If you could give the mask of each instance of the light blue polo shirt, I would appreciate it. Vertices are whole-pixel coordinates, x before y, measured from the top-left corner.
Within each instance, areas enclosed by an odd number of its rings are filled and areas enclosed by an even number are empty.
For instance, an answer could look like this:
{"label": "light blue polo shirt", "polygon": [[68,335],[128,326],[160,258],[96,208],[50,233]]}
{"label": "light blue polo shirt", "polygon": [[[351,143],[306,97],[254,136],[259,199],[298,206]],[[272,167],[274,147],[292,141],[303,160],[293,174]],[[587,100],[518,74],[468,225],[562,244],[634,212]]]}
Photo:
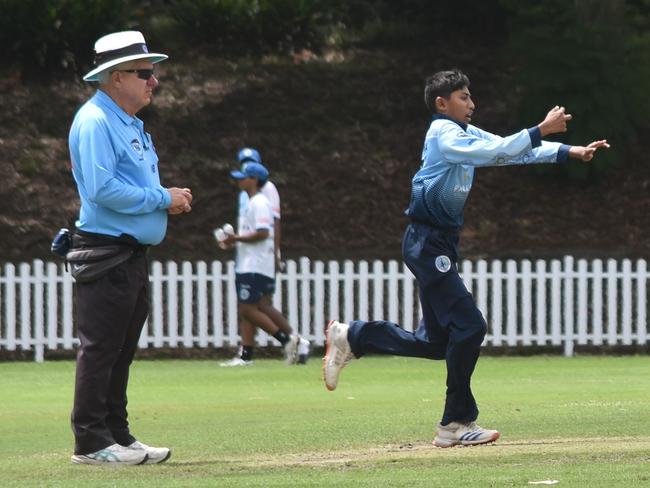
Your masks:
{"label": "light blue polo shirt", "polygon": [[130,116],[123,110],[103,91],[97,90],[96,94],[81,107],[76,114],[69,133],[69,144],[73,175],[76,181],[81,202],[80,214],[76,225],[80,230],[113,236],[118,236],[125,233],[134,237],[142,244],[159,244],[165,236],[167,224],[167,208],[172,204],[169,192],[161,186],[158,168],[158,159],[150,135],[144,131],[144,123],[135,116]]}

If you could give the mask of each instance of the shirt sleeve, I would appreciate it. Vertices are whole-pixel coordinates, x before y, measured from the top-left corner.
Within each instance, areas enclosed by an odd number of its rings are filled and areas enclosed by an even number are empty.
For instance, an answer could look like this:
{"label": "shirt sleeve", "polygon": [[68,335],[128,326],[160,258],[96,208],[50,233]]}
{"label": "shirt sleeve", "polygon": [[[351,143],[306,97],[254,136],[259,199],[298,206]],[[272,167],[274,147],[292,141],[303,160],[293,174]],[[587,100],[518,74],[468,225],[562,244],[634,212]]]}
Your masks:
{"label": "shirt sleeve", "polygon": [[271,210],[274,218],[281,219],[281,214],[280,197],[276,187],[270,180],[263,187],[263,193],[268,200],[271,206]]}
{"label": "shirt sleeve", "polygon": [[171,204],[171,197],[168,191],[161,186],[157,188],[148,188],[130,184],[117,178],[117,155],[110,138],[105,122],[94,120],[81,125],[79,136],[79,152],[85,190],[89,200],[117,212],[131,215],[150,213],[156,210],[168,208]]}
{"label": "shirt sleeve", "polygon": [[[535,127],[527,129],[531,138],[532,144],[532,149],[521,154],[507,161],[496,164],[509,165],[533,164],[546,163],[563,163],[567,161],[570,146],[561,143],[542,140],[540,131],[538,127]],[[471,128],[485,136],[499,137],[476,127]]]}
{"label": "shirt sleeve", "polygon": [[541,141],[538,128],[524,129],[507,137],[502,137],[472,126],[468,126],[468,130],[464,131],[454,123],[445,123],[439,129],[438,138],[439,149],[444,159],[451,163],[469,165],[477,167],[486,166],[525,164],[557,161],[560,144]]}
{"label": "shirt sleeve", "polygon": [[507,137],[501,137],[471,126],[465,131],[453,122],[443,122],[438,130],[438,147],[443,158],[449,163],[476,166],[494,166],[500,164],[510,164],[515,158],[532,149],[531,135],[526,129]]}

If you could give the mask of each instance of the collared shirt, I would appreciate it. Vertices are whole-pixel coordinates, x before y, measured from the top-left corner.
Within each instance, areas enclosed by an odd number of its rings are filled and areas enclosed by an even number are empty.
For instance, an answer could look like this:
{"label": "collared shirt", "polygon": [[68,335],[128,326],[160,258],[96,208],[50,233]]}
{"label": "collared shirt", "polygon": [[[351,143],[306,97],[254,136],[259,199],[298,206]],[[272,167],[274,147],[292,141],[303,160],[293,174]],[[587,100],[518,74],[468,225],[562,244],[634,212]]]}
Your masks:
{"label": "collared shirt", "polygon": [[463,210],[473,182],[475,168],[488,166],[562,162],[567,160],[569,146],[558,143],[542,141],[539,128],[524,129],[508,137],[501,137],[471,125],[459,123],[443,115],[437,114],[434,118],[425,137],[421,168],[412,179],[411,198],[406,214],[414,220],[431,225],[438,228],[457,229],[463,225]]}
{"label": "collared shirt", "polygon": [[167,223],[167,208],[172,204],[169,192],[161,186],[158,169],[158,158],[150,136],[144,129],[143,121],[128,114],[121,108],[102,90],[97,90],[96,94],[77,111],[69,135],[69,145],[73,173],[81,200],[80,214],[75,226],[84,231],[113,236],[118,236],[124,233],[133,236],[142,244],[158,244],[164,239]]}

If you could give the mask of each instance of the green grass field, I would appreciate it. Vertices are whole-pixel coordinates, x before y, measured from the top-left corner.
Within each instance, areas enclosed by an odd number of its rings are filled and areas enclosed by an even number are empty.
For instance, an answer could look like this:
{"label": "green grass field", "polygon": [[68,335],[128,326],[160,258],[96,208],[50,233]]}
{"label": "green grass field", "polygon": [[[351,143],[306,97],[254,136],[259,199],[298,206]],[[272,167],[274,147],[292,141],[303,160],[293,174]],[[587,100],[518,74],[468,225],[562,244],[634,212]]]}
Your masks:
{"label": "green grass field", "polygon": [[68,361],[36,363],[0,363],[0,487],[113,487],[348,486],[354,487],[415,486],[529,486],[530,481],[559,480],[559,486],[601,487],[650,485],[650,358],[641,356],[618,357],[531,357],[481,358],[474,377],[474,391],[481,409],[480,425],[501,430],[503,436],[494,446],[442,449],[430,445],[444,398],[444,363],[392,357],[371,357],[356,361],[343,371],[338,390],[327,392],[320,379],[320,361],[315,358],[306,366],[287,367],[278,360],[261,360],[247,368],[219,368],[215,361],[195,360],[135,361],[129,391],[131,429],[146,444],[171,446],[174,456],[164,465],[125,467],[78,466],[70,463],[73,441],[69,425],[75,363]]}

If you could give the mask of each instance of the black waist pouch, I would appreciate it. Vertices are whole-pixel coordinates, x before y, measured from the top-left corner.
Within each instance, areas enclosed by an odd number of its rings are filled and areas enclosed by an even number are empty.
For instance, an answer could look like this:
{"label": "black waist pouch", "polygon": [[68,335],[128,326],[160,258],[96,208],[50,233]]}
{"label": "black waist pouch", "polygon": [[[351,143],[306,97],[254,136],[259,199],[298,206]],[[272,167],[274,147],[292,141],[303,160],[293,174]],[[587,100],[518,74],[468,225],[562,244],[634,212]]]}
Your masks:
{"label": "black waist pouch", "polygon": [[94,281],[99,279],[106,275],[110,270],[126,261],[132,257],[135,251],[132,247],[121,245],[106,245],[104,246],[71,249],[66,256],[66,261],[71,265],[71,274],[76,281],[82,283]]}

